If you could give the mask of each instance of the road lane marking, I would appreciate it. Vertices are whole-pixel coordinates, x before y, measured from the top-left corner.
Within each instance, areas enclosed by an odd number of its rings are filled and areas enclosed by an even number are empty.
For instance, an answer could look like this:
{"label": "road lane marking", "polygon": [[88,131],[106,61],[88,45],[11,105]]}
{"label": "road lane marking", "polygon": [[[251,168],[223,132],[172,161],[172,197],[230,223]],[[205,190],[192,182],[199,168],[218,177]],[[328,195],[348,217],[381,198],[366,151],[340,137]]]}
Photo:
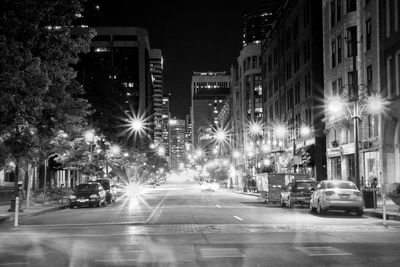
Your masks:
{"label": "road lane marking", "polygon": [[220,205],[216,205],[217,208],[221,208],[221,206]]}
{"label": "road lane marking", "polygon": [[139,259],[137,258],[134,258],[130,259],[121,259],[105,260],[94,260],[94,262],[123,262],[132,261],[136,261]]}
{"label": "road lane marking", "polygon": [[15,262],[13,263],[0,263],[0,266],[4,266],[17,265],[30,265],[30,262]]}
{"label": "road lane marking", "polygon": [[102,253],[106,254],[112,254],[127,253],[141,253],[144,251],[140,250],[133,250],[131,251],[113,251],[110,252],[108,251]]}
{"label": "road lane marking", "polygon": [[239,257],[240,258],[244,256],[238,248],[200,248],[200,253],[202,258],[235,258]]}
{"label": "road lane marking", "polygon": [[[170,192],[168,192],[164,197],[158,204],[145,222],[145,224],[148,224],[153,218],[154,217],[155,217],[155,221],[157,221],[161,213],[161,209],[159,212],[159,209],[162,204],[168,196]],[[155,216],[156,214],[157,212],[157,216]]]}
{"label": "road lane marking", "polygon": [[243,221],[243,219],[237,216],[232,216],[238,220]]}
{"label": "road lane marking", "polygon": [[296,247],[294,248],[310,256],[350,256],[353,254],[344,251],[337,248],[331,247]]}

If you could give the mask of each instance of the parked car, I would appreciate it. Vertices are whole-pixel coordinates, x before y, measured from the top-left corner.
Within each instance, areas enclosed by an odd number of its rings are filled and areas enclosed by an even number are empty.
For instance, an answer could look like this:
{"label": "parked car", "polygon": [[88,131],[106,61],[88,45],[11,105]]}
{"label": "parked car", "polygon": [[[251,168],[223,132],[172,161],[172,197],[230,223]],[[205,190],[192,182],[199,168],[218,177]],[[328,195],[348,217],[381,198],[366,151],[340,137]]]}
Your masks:
{"label": "parked car", "polygon": [[358,216],[362,216],[363,214],[364,203],[363,196],[362,192],[360,192],[354,183],[350,181],[336,180],[326,180],[320,182],[317,186],[311,197],[310,206],[311,212],[318,212],[318,214],[325,214],[329,210],[344,210],[348,212],[355,211]]}
{"label": "parked car", "polygon": [[296,204],[301,204],[302,206],[306,204],[308,205],[310,202],[312,191],[315,190],[316,185],[315,180],[307,179],[303,179],[299,180],[295,179],[286,186],[283,187],[280,196],[280,200],[281,206],[287,206],[291,208]]}
{"label": "parked car", "polygon": [[103,179],[98,179],[94,182],[97,182],[101,184],[106,192],[106,197],[107,203],[111,203],[117,200],[117,192],[116,187],[114,183],[111,179],[105,178],[101,178]]}
{"label": "parked car", "polygon": [[73,193],[69,197],[69,206],[70,208],[85,206],[93,207],[94,206],[100,207],[101,205],[106,206],[106,192],[100,183],[96,182],[89,182],[87,183],[82,183],[78,185],[74,188]]}

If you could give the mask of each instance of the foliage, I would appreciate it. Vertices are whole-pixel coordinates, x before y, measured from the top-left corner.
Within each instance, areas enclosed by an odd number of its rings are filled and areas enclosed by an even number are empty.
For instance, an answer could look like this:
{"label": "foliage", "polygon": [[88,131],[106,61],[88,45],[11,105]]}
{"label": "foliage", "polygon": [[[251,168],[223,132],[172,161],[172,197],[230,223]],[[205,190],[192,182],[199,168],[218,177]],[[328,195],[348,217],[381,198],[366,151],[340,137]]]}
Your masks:
{"label": "foliage", "polygon": [[75,80],[76,74],[72,67],[78,61],[80,53],[88,51],[90,36],[79,36],[73,37],[70,32],[70,26],[76,14],[80,12],[80,5],[79,0],[56,1],[48,0],[3,0],[0,4],[0,98],[2,102],[0,109],[0,159],[8,157],[18,158],[23,157],[30,161],[43,159],[58,150],[51,141],[62,131],[66,133],[71,140],[77,137],[85,126],[90,107],[85,99],[79,97],[83,92],[82,87]]}

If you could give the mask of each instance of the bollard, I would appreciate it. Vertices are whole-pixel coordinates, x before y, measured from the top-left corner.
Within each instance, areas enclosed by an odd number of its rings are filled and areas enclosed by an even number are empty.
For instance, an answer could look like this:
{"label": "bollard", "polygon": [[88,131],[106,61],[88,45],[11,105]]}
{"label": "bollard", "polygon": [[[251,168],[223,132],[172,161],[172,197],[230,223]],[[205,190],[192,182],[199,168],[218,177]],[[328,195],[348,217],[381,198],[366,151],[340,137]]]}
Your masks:
{"label": "bollard", "polygon": [[15,200],[15,213],[14,226],[18,226],[18,222],[19,210],[19,197],[16,197]]}
{"label": "bollard", "polygon": [[383,225],[386,226],[386,199],[385,201],[386,195],[384,194],[382,194],[383,204],[382,211],[383,209]]}

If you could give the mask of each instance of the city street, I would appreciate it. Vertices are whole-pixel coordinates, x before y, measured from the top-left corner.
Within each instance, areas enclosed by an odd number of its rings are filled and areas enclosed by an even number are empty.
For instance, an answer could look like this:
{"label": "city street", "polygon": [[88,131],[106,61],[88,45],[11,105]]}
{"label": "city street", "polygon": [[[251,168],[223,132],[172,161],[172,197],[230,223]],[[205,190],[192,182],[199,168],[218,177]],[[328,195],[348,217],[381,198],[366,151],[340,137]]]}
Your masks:
{"label": "city street", "polygon": [[242,194],[228,189],[220,189],[215,192],[209,191],[202,192],[199,185],[193,184],[166,184],[153,188],[144,188],[129,197],[124,197],[106,207],[66,209],[23,219],[19,228],[1,229],[0,266],[151,266],[286,266],[290,265],[303,266],[333,265],[372,266],[394,266],[400,263],[400,222],[390,221],[388,227],[383,227],[381,220],[364,216],[360,218],[355,215],[338,212],[332,212],[323,217],[311,214],[307,207],[283,208],[276,204],[266,204],[256,196]]}

